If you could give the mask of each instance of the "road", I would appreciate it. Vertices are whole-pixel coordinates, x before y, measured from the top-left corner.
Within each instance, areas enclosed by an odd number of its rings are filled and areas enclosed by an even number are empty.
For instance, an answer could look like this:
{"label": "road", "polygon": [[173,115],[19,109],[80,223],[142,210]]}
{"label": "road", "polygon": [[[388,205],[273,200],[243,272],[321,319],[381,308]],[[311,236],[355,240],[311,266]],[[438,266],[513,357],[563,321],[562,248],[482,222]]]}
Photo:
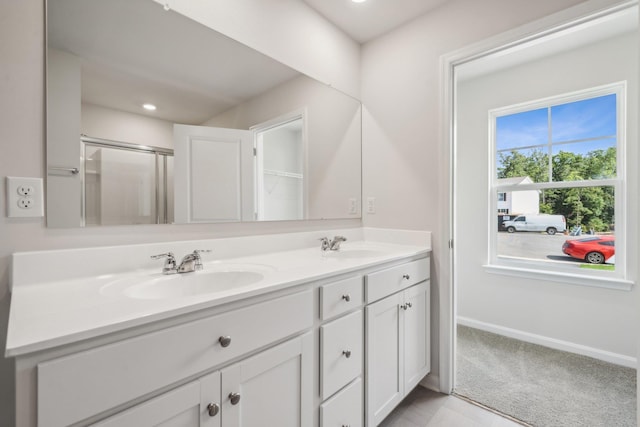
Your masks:
{"label": "road", "polygon": [[514,233],[498,232],[498,255],[521,257],[525,258],[555,261],[576,264],[580,264],[582,261],[570,257],[562,252],[562,246],[565,241],[569,239],[577,239],[587,237],[586,235],[578,236],[567,236],[562,234],[550,235],[545,233],[531,232],[516,232]]}

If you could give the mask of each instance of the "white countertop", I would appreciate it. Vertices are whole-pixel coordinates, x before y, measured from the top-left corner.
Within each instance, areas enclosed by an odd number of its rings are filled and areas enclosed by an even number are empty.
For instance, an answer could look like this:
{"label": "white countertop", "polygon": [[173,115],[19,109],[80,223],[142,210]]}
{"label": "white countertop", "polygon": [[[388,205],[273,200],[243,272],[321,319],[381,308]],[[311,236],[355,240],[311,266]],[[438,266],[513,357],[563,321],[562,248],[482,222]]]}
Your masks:
{"label": "white countertop", "polygon": [[[343,256],[333,254],[323,255],[317,246],[286,251],[268,252],[247,256],[236,256],[212,261],[204,254],[204,270],[179,276],[205,274],[210,271],[231,266],[240,269],[247,267],[262,274],[262,280],[235,288],[197,295],[175,297],[163,299],[149,299],[133,298],[118,291],[118,283],[161,277],[161,263],[151,268],[144,268],[109,274],[100,274],[62,279],[53,274],[43,276],[56,278],[25,284],[13,283],[6,353],[6,357],[19,356],[129,328],[266,293],[404,258],[429,254],[431,244],[402,244],[351,239],[342,245]],[[14,261],[14,267],[21,268],[29,263]],[[14,272],[15,281],[20,283],[20,272]],[[46,255],[41,252],[35,254],[41,258]],[[56,257],[59,251],[51,251]]]}

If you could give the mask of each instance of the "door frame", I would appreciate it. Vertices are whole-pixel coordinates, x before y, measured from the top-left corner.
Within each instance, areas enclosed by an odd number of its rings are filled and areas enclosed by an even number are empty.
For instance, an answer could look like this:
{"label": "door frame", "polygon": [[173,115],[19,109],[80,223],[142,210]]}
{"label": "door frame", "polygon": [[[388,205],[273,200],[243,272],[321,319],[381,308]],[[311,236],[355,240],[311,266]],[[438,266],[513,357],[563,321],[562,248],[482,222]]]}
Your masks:
{"label": "door frame", "polygon": [[637,5],[639,0],[589,0],[577,5],[463,48],[444,55],[440,59],[440,93],[441,117],[440,140],[442,145],[441,156],[442,171],[440,176],[443,183],[439,198],[441,209],[441,233],[436,245],[441,248],[442,256],[439,263],[441,289],[439,293],[439,319],[440,327],[439,350],[439,371],[436,376],[428,381],[429,385],[446,394],[452,394],[455,384],[456,322],[457,284],[455,270],[455,247],[456,225],[454,220],[456,212],[455,198],[456,190],[456,105],[455,101],[456,93],[455,73],[456,67],[536,40],[630,7]]}

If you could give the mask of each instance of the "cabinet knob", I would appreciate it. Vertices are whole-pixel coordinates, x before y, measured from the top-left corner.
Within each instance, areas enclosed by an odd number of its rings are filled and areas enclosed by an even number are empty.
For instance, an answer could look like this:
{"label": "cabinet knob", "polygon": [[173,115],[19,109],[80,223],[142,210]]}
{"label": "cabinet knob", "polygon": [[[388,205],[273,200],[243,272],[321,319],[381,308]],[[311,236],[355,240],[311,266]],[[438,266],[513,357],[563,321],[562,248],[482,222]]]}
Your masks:
{"label": "cabinet knob", "polygon": [[221,336],[218,341],[219,341],[222,347],[227,347],[230,345],[231,341],[231,337],[229,336]]}
{"label": "cabinet knob", "polygon": [[408,309],[412,307],[412,304],[409,302],[406,303],[402,305],[400,305],[400,309],[401,308],[406,311]]}
{"label": "cabinet knob", "polygon": [[238,393],[233,393],[233,392],[229,394],[229,398],[232,405],[235,405],[239,403],[240,399],[240,394]]}
{"label": "cabinet knob", "polygon": [[219,412],[219,406],[215,403],[210,403],[209,405],[208,403],[207,409],[209,416],[212,417],[216,416]]}
{"label": "cabinet knob", "polygon": [[344,294],[346,295],[342,295],[342,299],[346,301],[347,302],[348,302],[352,299],[351,298],[350,294]]}
{"label": "cabinet knob", "polygon": [[405,274],[401,277],[404,279],[408,280],[410,279],[410,275],[409,274]]}
{"label": "cabinet knob", "polygon": [[351,356],[351,352],[350,350],[346,350],[341,353],[347,358],[350,358]]}
{"label": "cabinet knob", "polygon": [[412,303],[411,302],[407,302],[406,305],[409,309],[410,308],[412,307]]}

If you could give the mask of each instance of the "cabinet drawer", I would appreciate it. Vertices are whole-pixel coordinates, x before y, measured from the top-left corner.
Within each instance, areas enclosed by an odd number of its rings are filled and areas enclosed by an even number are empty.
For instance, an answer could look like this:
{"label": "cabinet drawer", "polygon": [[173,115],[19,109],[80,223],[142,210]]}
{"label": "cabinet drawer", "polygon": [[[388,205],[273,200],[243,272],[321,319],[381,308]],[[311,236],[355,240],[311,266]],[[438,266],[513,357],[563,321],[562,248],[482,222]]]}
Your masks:
{"label": "cabinet drawer", "polygon": [[366,275],[366,302],[371,303],[391,294],[428,279],[430,275],[430,268],[429,257],[414,261]]}
{"label": "cabinet drawer", "polygon": [[[38,364],[38,401],[37,408],[39,427],[68,425],[122,404],[143,395],[206,370],[312,326],[313,322],[313,291],[309,290],[185,324]],[[232,340],[225,348],[218,339],[228,335]]]}
{"label": "cabinet drawer", "polygon": [[362,380],[359,378],[320,406],[320,427],[342,427],[346,426],[353,427],[363,427],[363,394]]}
{"label": "cabinet drawer", "polygon": [[361,310],[353,313],[323,325],[320,329],[321,345],[321,396],[323,400],[329,397],[353,379],[361,375],[363,364],[363,316]]}
{"label": "cabinet drawer", "polygon": [[361,305],[363,300],[363,281],[362,276],[357,276],[328,284],[320,287],[320,316],[321,320],[325,320],[343,313]]}

